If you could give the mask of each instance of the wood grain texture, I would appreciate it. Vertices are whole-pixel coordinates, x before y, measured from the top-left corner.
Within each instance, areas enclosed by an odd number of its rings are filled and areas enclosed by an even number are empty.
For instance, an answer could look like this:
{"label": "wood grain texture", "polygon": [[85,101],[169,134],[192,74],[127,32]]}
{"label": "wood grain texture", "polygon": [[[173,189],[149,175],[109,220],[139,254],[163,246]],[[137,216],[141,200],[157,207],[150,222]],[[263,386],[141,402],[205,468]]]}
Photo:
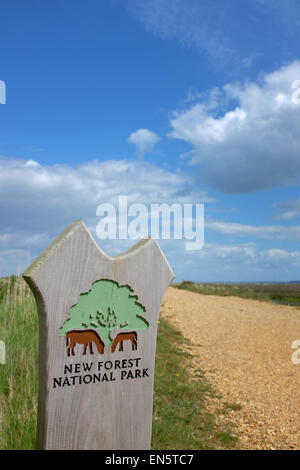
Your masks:
{"label": "wood grain texture", "polygon": [[[38,309],[40,338],[39,345],[39,393],[37,439],[37,449],[149,449],[151,441],[154,367],[157,330],[160,305],[166,289],[174,275],[157,243],[154,239],[143,239],[128,251],[115,257],[110,257],[101,251],[82,221],[75,221],[40,255],[24,274],[24,278],[34,293]],[[108,347],[101,356],[95,348],[94,355],[87,354],[83,357],[81,344],[75,347],[75,356],[68,357],[66,351],[65,336],[59,336],[59,330],[69,315],[71,307],[77,303],[80,294],[89,290],[93,282],[100,279],[111,279],[122,285],[129,285],[146,310],[144,317],[149,323],[149,329],[138,332],[138,345],[136,350],[132,350],[130,342],[124,342],[124,350],[112,352]],[[120,380],[121,369],[115,370],[115,380],[98,383],[75,383],[71,386],[53,387],[55,378],[71,376],[64,372],[79,363],[78,369],[82,372],[83,363],[92,364],[92,371],[98,373],[98,362],[112,362],[139,358],[138,369],[147,369],[149,376]],[[103,364],[100,371],[110,373],[103,369]]]}

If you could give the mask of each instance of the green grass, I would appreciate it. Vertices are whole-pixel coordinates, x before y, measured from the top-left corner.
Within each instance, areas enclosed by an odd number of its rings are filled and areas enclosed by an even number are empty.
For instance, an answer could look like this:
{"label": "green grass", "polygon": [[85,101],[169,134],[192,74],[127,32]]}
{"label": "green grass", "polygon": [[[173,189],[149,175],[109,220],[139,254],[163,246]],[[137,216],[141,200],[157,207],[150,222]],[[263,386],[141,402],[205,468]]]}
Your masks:
{"label": "green grass", "polygon": [[[205,404],[205,396],[216,396],[199,369],[194,370],[191,366],[191,356],[182,350],[187,340],[164,320],[159,324],[155,377],[152,449],[206,449],[235,447],[236,440],[231,431],[216,425],[216,417],[207,411]],[[0,279],[0,339],[6,342],[6,365],[0,365],[0,449],[34,449],[37,411],[38,376],[38,322],[34,299],[22,280],[13,277],[9,279]]]}
{"label": "green grass", "polygon": [[0,279],[0,339],[4,341],[6,346],[6,364],[0,366],[0,449],[35,449],[35,434],[37,407],[37,390],[38,386],[37,378],[38,324],[35,303],[33,298],[22,282],[14,278],[10,279]]}
{"label": "green grass", "polygon": [[276,301],[288,304],[300,304],[300,284],[284,284],[286,283],[278,284],[251,284],[247,283],[241,284],[204,283],[197,283],[189,281],[184,281],[181,283],[173,284],[173,287],[199,293],[205,295],[236,296],[249,299],[253,299],[265,301]]}

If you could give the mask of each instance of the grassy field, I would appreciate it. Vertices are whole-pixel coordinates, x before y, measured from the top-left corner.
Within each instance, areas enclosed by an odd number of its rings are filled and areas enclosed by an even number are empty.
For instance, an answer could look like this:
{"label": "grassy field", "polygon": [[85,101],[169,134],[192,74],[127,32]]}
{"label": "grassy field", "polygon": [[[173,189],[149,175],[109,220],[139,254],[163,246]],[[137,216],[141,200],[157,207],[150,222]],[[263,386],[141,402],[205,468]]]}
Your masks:
{"label": "grassy field", "polygon": [[38,351],[38,323],[34,299],[26,287],[25,283],[13,277],[9,279],[0,279],[0,339],[4,341],[6,346],[6,364],[0,366],[0,449],[33,449],[35,445],[35,435],[37,404],[38,379],[37,375]]}
{"label": "grassy field", "polygon": [[[234,447],[237,442],[230,429],[224,429],[216,425],[215,416],[207,412],[204,399],[215,394],[203,378],[200,370],[194,370],[191,366],[191,358],[188,353],[182,352],[186,341],[181,334],[169,326],[167,322],[162,321],[159,326],[155,378],[152,449],[206,449]],[[37,408],[38,377],[37,373],[38,351],[38,324],[35,303],[23,280],[12,277],[8,279],[0,279],[0,339],[5,341],[7,365],[0,365],[0,449],[35,449],[35,432]]]}
{"label": "grassy field", "polygon": [[300,283],[288,284],[283,283],[281,284],[251,284],[246,283],[242,284],[202,283],[197,283],[189,281],[184,281],[181,283],[174,283],[173,286],[179,289],[183,289],[188,290],[202,294],[207,295],[236,296],[249,299],[253,299],[267,301],[273,301],[282,303],[295,305],[300,304]]}

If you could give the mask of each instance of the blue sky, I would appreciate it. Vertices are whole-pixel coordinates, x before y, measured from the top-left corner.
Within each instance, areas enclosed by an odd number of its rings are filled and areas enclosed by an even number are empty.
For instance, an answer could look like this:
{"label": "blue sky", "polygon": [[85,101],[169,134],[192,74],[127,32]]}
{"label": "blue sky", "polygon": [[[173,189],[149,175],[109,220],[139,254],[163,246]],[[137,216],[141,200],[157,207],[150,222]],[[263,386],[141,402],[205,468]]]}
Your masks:
{"label": "blue sky", "polygon": [[[198,252],[185,252],[183,240],[159,241],[176,275],[176,280],[223,281],[288,280],[300,278],[300,201],[299,190],[300,168],[300,105],[292,101],[292,83],[300,78],[300,8],[297,0],[230,0],[226,2],[202,0],[52,0],[36,1],[12,0],[1,6],[0,55],[0,79],[6,83],[6,104],[0,106],[0,275],[21,271],[74,219],[82,218],[94,234],[97,223],[96,210],[99,203],[117,202],[118,195],[128,195],[129,202],[158,203],[205,203],[205,246]],[[99,241],[99,245],[111,255],[131,247],[133,241]]]}

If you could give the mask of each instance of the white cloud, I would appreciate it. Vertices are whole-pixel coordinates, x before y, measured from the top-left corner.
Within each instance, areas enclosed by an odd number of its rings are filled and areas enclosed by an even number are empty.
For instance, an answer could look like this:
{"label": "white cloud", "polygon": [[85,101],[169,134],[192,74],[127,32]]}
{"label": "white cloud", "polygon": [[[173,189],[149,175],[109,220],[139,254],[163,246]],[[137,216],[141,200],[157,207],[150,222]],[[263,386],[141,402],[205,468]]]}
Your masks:
{"label": "white cloud", "polygon": [[[0,230],[0,275],[24,270],[33,259],[73,220],[80,218],[84,220],[96,238],[95,229],[99,219],[96,215],[96,208],[100,203],[111,202],[117,207],[119,195],[128,195],[128,203],[141,202],[148,206],[152,203],[206,203],[213,200],[206,193],[196,189],[193,178],[179,171],[169,172],[149,163],[123,160],[115,161],[91,162],[75,167],[65,165],[41,166],[26,166],[26,161],[0,158],[0,218],[2,222]],[[208,232],[205,236],[204,249],[196,252],[187,252],[184,248],[186,240],[159,241],[178,279],[191,278],[198,280],[224,280],[237,279],[244,280],[265,278],[274,279],[279,276],[287,275],[287,279],[297,278],[296,267],[299,260],[298,252],[281,250],[271,245],[269,250],[262,251],[253,243],[211,244]],[[209,228],[224,237],[223,235],[277,239],[300,238],[300,227],[266,226],[255,226],[214,221],[205,221],[205,228]],[[112,255],[125,250],[135,243],[131,240],[108,240],[99,242],[103,250]]]}
{"label": "white cloud", "polygon": [[292,199],[275,203],[273,204],[273,208],[275,209],[277,213],[275,217],[276,219],[284,221],[287,221],[300,217],[300,198],[296,199]]}
{"label": "white cloud", "polygon": [[207,243],[204,248],[199,254],[200,257],[207,258],[212,258],[215,260],[230,259],[233,263],[235,259],[239,262],[243,261],[253,260],[256,255],[256,247],[254,243],[245,244],[225,245]]}
{"label": "white cloud", "polygon": [[[298,272],[300,264],[300,252],[295,250],[293,251],[284,250],[282,249],[273,248],[259,252],[258,251],[257,258],[257,263],[268,268],[272,268],[287,271],[294,267],[296,268],[295,273],[296,278],[299,278]],[[286,278],[285,280],[291,280],[291,278],[289,279]]]}
{"label": "white cloud", "polygon": [[226,2],[226,8],[224,0],[128,0],[129,9],[133,15],[144,27],[147,31],[164,40],[173,40],[188,48],[193,48],[214,61],[214,68],[226,65],[230,65],[231,70],[251,67],[252,61],[265,58],[290,57],[295,49],[291,43],[299,41],[299,29],[300,17],[298,0],[247,0]]}
{"label": "white cloud", "polygon": [[[91,227],[95,227],[99,220],[96,216],[97,206],[101,203],[111,203],[118,207],[118,195],[127,195],[129,204],[136,202],[143,203],[148,206],[152,203],[205,203],[213,200],[204,192],[196,188],[193,178],[180,171],[167,171],[155,165],[145,162],[121,160],[94,161],[85,163],[77,167],[62,165],[43,166],[27,165],[25,160],[9,159],[1,157],[0,162],[0,237],[3,271],[8,272],[17,268],[11,249],[24,253],[22,266],[25,270],[29,251],[31,251],[31,258],[39,253],[73,220],[81,218]],[[103,249],[122,251],[135,243],[130,240],[129,242],[100,243]]]}
{"label": "white cloud", "polygon": [[300,77],[300,62],[296,61],[260,78],[257,82],[250,82],[243,84],[232,83],[224,86],[222,90],[214,90],[206,102],[199,103],[186,110],[175,112],[171,120],[172,129],[170,136],[188,142],[193,148],[193,153],[189,160],[190,164],[199,166],[201,180],[224,192],[231,193],[246,192],[265,189],[271,187],[298,183],[300,179],[300,105],[293,104],[291,83]]}
{"label": "white cloud", "polygon": [[300,226],[293,226],[271,225],[262,225],[258,226],[246,224],[234,223],[218,221],[205,221],[205,228],[211,230],[220,234],[235,237],[240,237],[238,236],[265,239],[300,239]]}
{"label": "white cloud", "polygon": [[28,160],[25,162],[25,166],[28,167],[36,167],[40,166],[40,164],[34,160]]}
{"label": "white cloud", "polygon": [[145,154],[149,152],[153,151],[155,145],[161,140],[159,136],[155,133],[147,129],[139,129],[136,131],[131,133],[128,139],[128,142],[134,144],[136,147],[136,153],[139,160],[142,160]]}
{"label": "white cloud", "polygon": [[13,241],[14,236],[13,234],[7,233],[2,233],[4,234],[0,234],[0,243],[6,243],[11,241],[12,239]]}
{"label": "white cloud", "polygon": [[224,35],[223,29],[226,22],[226,13],[221,5],[216,5],[208,0],[189,0],[188,7],[185,0],[142,0],[129,0],[129,7],[135,18],[141,22],[147,30],[163,39],[173,40],[174,39],[187,46],[194,46],[202,52],[219,60],[222,60],[225,54],[231,54],[231,43],[228,39],[228,35]]}
{"label": "white cloud", "polygon": [[172,267],[177,276],[175,280],[185,279],[203,282],[239,282],[274,281],[287,281],[295,279],[299,279],[300,255],[300,251],[295,250],[291,251],[272,247],[268,249],[262,249],[258,244],[252,243],[237,243],[227,244],[211,243],[207,242],[202,250],[192,253],[184,253],[177,250],[176,256],[171,252],[166,251],[167,256],[173,261]]}

